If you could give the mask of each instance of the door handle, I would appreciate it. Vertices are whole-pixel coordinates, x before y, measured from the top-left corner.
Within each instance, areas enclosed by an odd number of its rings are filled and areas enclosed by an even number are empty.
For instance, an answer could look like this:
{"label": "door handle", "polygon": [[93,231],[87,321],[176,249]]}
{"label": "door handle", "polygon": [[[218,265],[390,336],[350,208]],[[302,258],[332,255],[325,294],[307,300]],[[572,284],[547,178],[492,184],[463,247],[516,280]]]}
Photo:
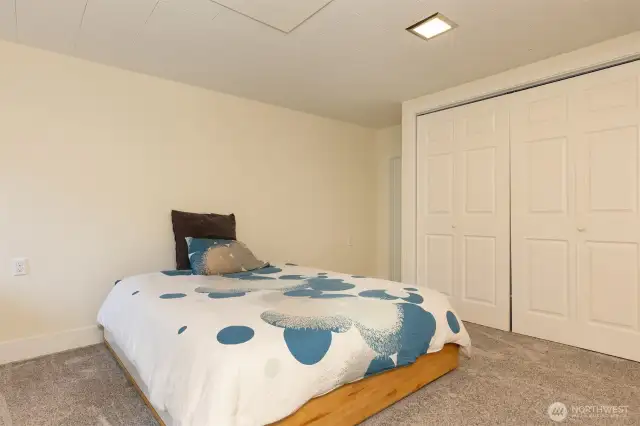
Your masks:
{"label": "door handle", "polygon": [[456,225],[451,225],[451,228],[454,229],[456,228]]}
{"label": "door handle", "polygon": [[586,228],[584,227],[577,227],[578,232],[582,232],[586,231]]}

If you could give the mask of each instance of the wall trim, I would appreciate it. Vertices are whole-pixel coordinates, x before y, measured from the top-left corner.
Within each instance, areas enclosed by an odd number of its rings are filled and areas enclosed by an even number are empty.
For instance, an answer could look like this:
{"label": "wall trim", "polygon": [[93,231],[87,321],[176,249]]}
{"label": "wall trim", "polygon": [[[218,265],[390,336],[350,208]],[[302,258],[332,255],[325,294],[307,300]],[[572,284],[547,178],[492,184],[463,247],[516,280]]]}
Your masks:
{"label": "wall trim", "polygon": [[574,73],[605,63],[620,60],[626,57],[640,54],[640,32],[636,32],[517,68],[429,95],[404,102],[402,109],[402,278],[404,283],[417,285],[417,204],[417,117],[429,111],[440,109],[471,99],[480,98],[515,87],[528,85],[560,75]]}
{"label": "wall trim", "polygon": [[102,331],[96,326],[92,326],[82,328],[74,329],[52,334],[36,336],[22,339],[0,342],[0,365],[17,361],[27,360],[45,355],[61,352],[81,347],[93,345],[102,342]]}

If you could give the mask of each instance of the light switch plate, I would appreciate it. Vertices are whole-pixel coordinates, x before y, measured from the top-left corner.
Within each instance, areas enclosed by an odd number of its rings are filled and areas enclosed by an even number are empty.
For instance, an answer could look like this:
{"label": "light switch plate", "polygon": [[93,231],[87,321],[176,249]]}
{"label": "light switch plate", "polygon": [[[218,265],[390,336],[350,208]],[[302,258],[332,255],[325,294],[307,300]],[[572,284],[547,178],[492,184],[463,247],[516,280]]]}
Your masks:
{"label": "light switch plate", "polygon": [[27,275],[28,273],[28,259],[24,258],[16,258],[12,260],[12,266],[13,276],[18,276]]}

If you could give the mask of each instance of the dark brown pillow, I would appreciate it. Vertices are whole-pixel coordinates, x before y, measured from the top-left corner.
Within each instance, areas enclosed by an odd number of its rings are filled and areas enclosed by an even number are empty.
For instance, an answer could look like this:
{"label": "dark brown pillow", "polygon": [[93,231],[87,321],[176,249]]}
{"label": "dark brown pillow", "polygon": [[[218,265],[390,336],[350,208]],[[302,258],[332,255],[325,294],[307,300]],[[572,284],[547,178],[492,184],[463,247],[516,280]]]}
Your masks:
{"label": "dark brown pillow", "polygon": [[175,241],[176,253],[176,269],[181,270],[190,269],[190,264],[188,256],[188,249],[186,241],[186,237],[215,239],[225,239],[236,240],[236,222],[234,214],[227,215],[190,213],[172,210],[171,214]]}

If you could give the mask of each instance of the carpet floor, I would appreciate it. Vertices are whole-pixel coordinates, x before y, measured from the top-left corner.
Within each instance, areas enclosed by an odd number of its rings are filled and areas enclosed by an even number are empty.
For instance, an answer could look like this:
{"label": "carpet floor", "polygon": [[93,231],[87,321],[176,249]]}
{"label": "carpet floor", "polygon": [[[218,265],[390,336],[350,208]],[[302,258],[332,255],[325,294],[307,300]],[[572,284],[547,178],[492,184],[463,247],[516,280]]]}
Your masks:
{"label": "carpet floor", "polygon": [[[364,422],[362,426],[419,425],[532,425],[555,424],[546,413],[550,403],[563,402],[569,411],[565,423],[581,424],[611,424],[640,425],[640,364],[588,351],[467,323],[474,347],[471,358],[461,357],[461,367]],[[0,426],[120,426],[144,426],[157,424],[103,344],[27,361],[0,366]],[[616,418],[603,412],[601,406],[617,406],[619,414]]]}

